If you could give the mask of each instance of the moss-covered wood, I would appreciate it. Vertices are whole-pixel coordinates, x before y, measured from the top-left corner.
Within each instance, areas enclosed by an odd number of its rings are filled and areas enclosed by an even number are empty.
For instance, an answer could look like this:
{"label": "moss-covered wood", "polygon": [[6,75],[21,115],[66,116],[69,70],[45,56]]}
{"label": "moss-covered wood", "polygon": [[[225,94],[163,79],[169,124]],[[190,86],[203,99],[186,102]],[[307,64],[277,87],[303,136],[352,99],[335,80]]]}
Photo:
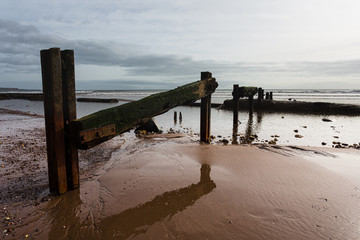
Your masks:
{"label": "moss-covered wood", "polygon": [[[97,112],[76,120],[72,122],[76,130],[75,134],[78,138],[79,148],[84,149],[88,149],[117,135],[127,131],[133,128],[139,124],[145,119],[150,118],[163,113],[177,106],[198,100],[213,93],[218,85],[214,78],[210,78],[205,80],[199,81],[184,85],[172,90],[155,94],[137,101],[132,102],[112,108],[107,109]],[[114,135],[92,139],[80,139],[80,132],[101,127],[102,126],[110,125],[114,123],[116,127]]]}
{"label": "moss-covered wood", "polygon": [[241,98],[246,97],[252,97],[256,94],[258,93],[258,88],[256,87],[246,87],[242,86],[244,87],[239,87],[239,94]]}

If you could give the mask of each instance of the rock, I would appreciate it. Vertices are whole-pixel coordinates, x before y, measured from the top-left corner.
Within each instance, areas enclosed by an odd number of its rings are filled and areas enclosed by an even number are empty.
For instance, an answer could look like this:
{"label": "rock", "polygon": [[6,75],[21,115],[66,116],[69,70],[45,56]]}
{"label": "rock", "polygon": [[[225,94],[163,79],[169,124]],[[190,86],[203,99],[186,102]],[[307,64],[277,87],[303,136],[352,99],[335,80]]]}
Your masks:
{"label": "rock", "polygon": [[322,142],[323,147],[324,146],[328,144],[326,142]]}
{"label": "rock", "polygon": [[298,133],[298,130],[294,130],[295,133]]}
{"label": "rock", "polygon": [[154,119],[152,118],[142,124],[134,130],[136,131],[134,132],[138,132],[144,130],[147,132],[149,132],[160,133],[161,131],[158,127]]}
{"label": "rock", "polygon": [[225,145],[227,145],[229,142],[230,141],[226,139],[222,139],[221,142]]}
{"label": "rock", "polygon": [[276,141],[272,140],[271,139],[268,143],[268,144],[275,145],[276,145]]}
{"label": "rock", "polygon": [[333,121],[327,118],[323,118],[322,121],[327,122],[331,122]]}
{"label": "rock", "polygon": [[338,139],[340,137],[336,136],[334,136],[332,137]]}
{"label": "rock", "polygon": [[295,138],[303,138],[303,136],[299,134],[297,134],[296,133]]}

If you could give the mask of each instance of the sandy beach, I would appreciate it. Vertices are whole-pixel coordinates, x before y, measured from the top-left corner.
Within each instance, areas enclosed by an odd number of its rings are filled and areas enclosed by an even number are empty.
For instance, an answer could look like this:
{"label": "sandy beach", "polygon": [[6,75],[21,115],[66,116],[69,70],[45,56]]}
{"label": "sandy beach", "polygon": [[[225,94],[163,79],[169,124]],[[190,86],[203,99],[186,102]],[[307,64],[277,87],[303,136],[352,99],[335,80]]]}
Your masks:
{"label": "sandy beach", "polygon": [[0,115],[0,126],[1,232],[2,239],[360,239],[360,218],[358,214],[360,207],[360,151],[353,149],[344,149],[266,145],[202,145],[197,142],[197,137],[184,134],[171,134],[154,136],[146,138],[138,138],[131,132],[115,138],[90,150],[80,152],[81,188],[60,196],[54,196],[48,193],[44,119],[40,116],[31,116],[2,111]]}

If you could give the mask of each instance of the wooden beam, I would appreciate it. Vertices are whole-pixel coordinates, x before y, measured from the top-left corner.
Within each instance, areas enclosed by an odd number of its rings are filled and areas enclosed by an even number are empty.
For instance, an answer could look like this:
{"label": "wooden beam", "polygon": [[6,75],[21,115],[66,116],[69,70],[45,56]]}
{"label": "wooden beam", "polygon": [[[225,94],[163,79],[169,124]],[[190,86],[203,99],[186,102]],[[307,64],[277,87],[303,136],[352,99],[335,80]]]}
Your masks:
{"label": "wooden beam", "polygon": [[44,105],[46,132],[46,139],[48,163],[49,186],[51,192],[56,192],[60,194],[67,192],[66,162],[65,159],[64,128],[62,93],[62,79],[61,56],[59,48],[53,48],[41,51],[42,82],[43,86]]}
{"label": "wooden beam", "polygon": [[239,90],[240,98],[254,96],[258,91],[257,87],[240,87]]}
{"label": "wooden beam", "polygon": [[72,133],[70,122],[76,119],[76,104],[75,81],[74,56],[74,50],[65,50],[61,52],[62,68],[62,84],[63,106],[64,120],[65,142],[66,172],[67,170],[68,189],[75,189],[79,187],[79,171],[78,152],[76,140],[71,135],[71,131]]}
{"label": "wooden beam", "polygon": [[[133,128],[139,124],[145,119],[150,118],[163,113],[175,107],[189,102],[193,102],[209,95],[214,92],[218,85],[214,78],[210,78],[184,85],[172,90],[152,95],[143,99],[100,111],[78,119],[72,122],[74,133],[72,133],[78,137],[78,147],[81,149],[88,149],[109,139]],[[92,129],[97,129],[103,126],[112,125],[110,124],[115,124],[115,133],[111,135],[96,137],[88,140],[80,141],[80,134]]]}

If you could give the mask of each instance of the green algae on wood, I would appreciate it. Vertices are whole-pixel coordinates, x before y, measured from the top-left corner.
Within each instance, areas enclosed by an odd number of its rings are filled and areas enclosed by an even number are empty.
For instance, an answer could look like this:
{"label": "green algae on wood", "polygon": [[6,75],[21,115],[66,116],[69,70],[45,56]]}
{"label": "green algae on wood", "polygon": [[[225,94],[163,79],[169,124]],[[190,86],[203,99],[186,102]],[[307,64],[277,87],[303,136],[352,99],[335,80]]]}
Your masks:
{"label": "green algae on wood", "polygon": [[[209,78],[209,79],[198,81],[184,85],[172,90],[151,95],[143,99],[97,112],[73,121],[74,127],[76,129],[74,134],[78,137],[78,144],[80,149],[88,149],[113,137],[129,130],[135,127],[144,120],[161,114],[166,112],[172,108],[188,103],[196,101],[213,93],[218,85],[215,78]],[[114,135],[102,136],[92,139],[80,139],[80,132],[98,128],[105,126],[110,125],[115,123],[115,131]]]}

